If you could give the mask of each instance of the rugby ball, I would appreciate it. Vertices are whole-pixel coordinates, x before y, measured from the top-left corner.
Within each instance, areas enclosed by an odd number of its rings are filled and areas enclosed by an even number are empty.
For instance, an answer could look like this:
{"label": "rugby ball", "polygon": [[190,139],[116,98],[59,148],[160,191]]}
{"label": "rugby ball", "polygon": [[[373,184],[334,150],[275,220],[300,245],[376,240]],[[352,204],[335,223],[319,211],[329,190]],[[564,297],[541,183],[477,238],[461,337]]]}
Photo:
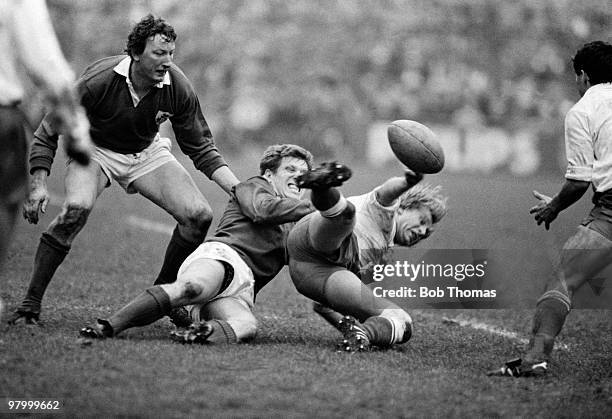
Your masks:
{"label": "rugby ball", "polygon": [[434,133],[426,126],[415,121],[407,120],[397,120],[390,123],[387,130],[388,139],[391,149],[400,162],[410,169],[418,173],[431,174],[440,172],[444,166],[444,153]]}

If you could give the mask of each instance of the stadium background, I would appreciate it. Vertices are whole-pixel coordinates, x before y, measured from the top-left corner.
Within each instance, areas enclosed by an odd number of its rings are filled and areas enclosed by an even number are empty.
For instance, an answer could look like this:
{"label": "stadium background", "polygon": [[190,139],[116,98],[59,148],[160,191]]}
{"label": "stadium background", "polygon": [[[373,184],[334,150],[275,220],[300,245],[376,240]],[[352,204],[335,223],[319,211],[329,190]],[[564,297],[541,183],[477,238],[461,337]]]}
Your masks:
{"label": "stadium background", "polygon": [[563,162],[562,116],[576,99],[570,58],[581,44],[592,39],[611,39],[612,10],[606,0],[571,1],[401,0],[332,1],[318,0],[239,0],[227,1],[107,0],[97,1],[49,0],[49,4],[64,51],[78,73],[96,58],[121,53],[131,24],[150,11],[166,18],[175,26],[179,35],[175,59],[194,83],[220,148],[226,153],[249,153],[253,148],[276,142],[294,142],[308,147],[318,156],[351,157],[379,164],[387,157],[380,154],[381,126],[393,119],[414,119],[435,127],[449,155],[447,170],[484,172],[505,171],[521,177],[542,171],[558,171]]}

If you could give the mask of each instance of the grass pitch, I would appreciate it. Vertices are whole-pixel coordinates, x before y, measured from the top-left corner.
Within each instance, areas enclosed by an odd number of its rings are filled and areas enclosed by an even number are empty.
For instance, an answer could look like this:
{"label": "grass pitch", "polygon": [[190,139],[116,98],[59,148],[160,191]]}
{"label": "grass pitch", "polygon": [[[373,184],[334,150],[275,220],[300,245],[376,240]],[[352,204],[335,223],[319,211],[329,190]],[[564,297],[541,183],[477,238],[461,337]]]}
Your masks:
{"label": "grass pitch", "polygon": [[[56,274],[43,301],[43,327],[0,327],[0,400],[41,398],[61,400],[65,416],[246,417],[609,417],[612,413],[612,318],[607,310],[575,310],[570,316],[554,353],[552,374],[538,379],[491,378],[484,373],[515,354],[528,333],[533,310],[414,310],[415,335],[409,343],[391,350],[349,355],[333,351],[340,335],[312,312],[309,300],[299,295],[283,273],[259,294],[255,310],[260,323],[258,336],[251,344],[226,346],[182,346],[169,341],[170,323],[165,319],[153,325],[124,333],[121,338],[82,345],[78,339],[78,329],[117,309],[154,282],[169,237],[160,229],[146,229],[128,222],[135,217],[172,228],[172,218],[139,196],[128,196],[115,185],[101,196],[87,226],[77,239],[69,256]],[[555,253],[590,207],[586,199],[560,216],[548,233],[533,222],[527,211],[536,201],[530,197],[532,187],[552,195],[563,179],[516,179],[506,176],[442,174],[428,177],[430,182],[442,184],[449,196],[450,212],[433,236],[419,246],[431,248],[524,248]],[[40,226],[30,226],[21,220],[0,279],[0,294],[10,310],[19,302],[25,291],[35,248],[41,232],[60,208],[51,204]],[[399,171],[399,167],[359,169],[346,186],[346,194],[360,193]],[[226,200],[221,190],[191,170],[191,164],[183,160],[210,201],[218,220]],[[257,161],[228,159],[242,178],[256,172]],[[63,167],[61,160],[55,163],[49,189],[61,196]],[[527,261],[517,261],[517,275],[534,273]]]}

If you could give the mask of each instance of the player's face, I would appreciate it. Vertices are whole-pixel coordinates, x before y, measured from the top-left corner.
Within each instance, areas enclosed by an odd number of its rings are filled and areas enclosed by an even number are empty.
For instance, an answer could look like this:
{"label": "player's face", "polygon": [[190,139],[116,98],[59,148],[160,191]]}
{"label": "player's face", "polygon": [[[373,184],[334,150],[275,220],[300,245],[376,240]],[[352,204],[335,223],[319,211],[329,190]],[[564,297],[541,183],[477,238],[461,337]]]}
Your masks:
{"label": "player's face", "polygon": [[295,178],[309,170],[306,161],[292,157],[283,157],[277,170],[274,172],[267,170],[264,175],[272,185],[277,193],[281,196],[284,197],[299,199],[302,197],[303,191],[297,186]]}
{"label": "player's face", "polygon": [[175,47],[175,43],[163,35],[157,34],[148,39],[144,50],[142,54],[133,56],[134,60],[133,66],[134,76],[145,86],[152,86],[160,82],[162,82],[173,60]]}
{"label": "player's face", "polygon": [[400,210],[397,215],[396,222],[396,232],[394,242],[399,245],[406,246],[410,246],[427,237],[431,234],[431,229],[433,224],[430,210],[425,207],[420,207],[404,210]]}

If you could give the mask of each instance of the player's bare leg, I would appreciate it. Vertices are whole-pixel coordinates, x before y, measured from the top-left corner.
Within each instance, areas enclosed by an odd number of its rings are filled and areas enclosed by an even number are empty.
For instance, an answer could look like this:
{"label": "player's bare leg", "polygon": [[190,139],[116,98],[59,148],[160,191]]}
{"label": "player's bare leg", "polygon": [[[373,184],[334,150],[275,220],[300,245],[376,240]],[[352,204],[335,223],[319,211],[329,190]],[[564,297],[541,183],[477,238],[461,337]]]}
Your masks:
{"label": "player's bare leg", "polygon": [[548,361],[553,348],[554,340],[561,330],[571,307],[571,300],[574,293],[587,281],[593,278],[612,262],[612,242],[598,233],[582,226],[579,232],[568,240],[562,251],[557,286],[543,294],[537,303],[533,327],[533,334],[523,361],[529,362]]}
{"label": "player's bare leg", "polygon": [[567,241],[562,251],[560,264],[556,277],[555,286],[544,293],[537,302],[532,328],[532,335],[526,349],[524,356],[507,362],[501,369],[492,371],[489,375],[524,376],[535,376],[545,374],[548,370],[555,339],[560,332],[571,309],[571,303],[574,292],[595,276],[612,262],[612,242],[597,232],[581,226],[576,234]]}
{"label": "player's bare leg", "polygon": [[[168,244],[160,271],[153,285],[160,285],[174,282],[179,268],[184,260],[201,244],[205,237],[212,221],[212,209],[189,174],[178,162],[173,161],[165,164],[154,171],[143,176],[134,181],[132,185],[138,192],[171,214],[178,223]],[[187,312],[180,307],[170,313],[171,319],[177,327],[187,327],[190,323]]]}
{"label": "player's bare leg", "polygon": [[67,255],[75,238],[85,225],[97,198],[108,184],[108,180],[97,163],[93,161],[87,166],[83,166],[74,162],[68,165],[65,180],[66,197],[61,212],[51,223],[42,236],[35,255],[33,270],[26,296],[15,312],[8,320],[9,324],[14,324],[20,320],[30,324],[39,322],[42,298],[55,272]]}
{"label": "player's bare leg", "polygon": [[190,304],[203,304],[218,294],[223,284],[225,276],[225,266],[217,260],[201,258],[191,263],[186,270],[182,272],[174,283],[154,286],[147,289],[122,308],[106,319],[98,319],[96,326],[83,328],[80,333],[83,337],[97,338],[112,337],[129,328],[146,326],[168,315],[173,308],[180,307]]}
{"label": "player's bare leg", "polygon": [[310,222],[309,234],[311,243],[316,250],[326,253],[330,253],[339,248],[343,240],[351,233],[355,223],[354,217],[355,211],[353,206],[346,200],[335,186],[339,186],[351,177],[352,173],[347,167],[336,162],[325,163],[297,178],[297,183],[300,188],[311,189],[311,201],[319,213],[315,214]]}

